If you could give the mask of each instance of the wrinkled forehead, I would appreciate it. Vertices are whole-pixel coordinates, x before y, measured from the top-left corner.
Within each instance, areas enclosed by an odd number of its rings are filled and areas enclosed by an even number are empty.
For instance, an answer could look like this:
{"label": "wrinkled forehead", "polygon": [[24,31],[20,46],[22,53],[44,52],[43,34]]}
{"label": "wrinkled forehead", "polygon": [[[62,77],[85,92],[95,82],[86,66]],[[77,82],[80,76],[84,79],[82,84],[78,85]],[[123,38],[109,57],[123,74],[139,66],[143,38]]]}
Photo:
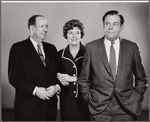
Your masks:
{"label": "wrinkled forehead", "polygon": [[37,17],[36,20],[36,24],[48,24],[48,23],[45,17]]}
{"label": "wrinkled forehead", "polygon": [[120,16],[115,14],[113,15],[107,15],[104,22],[113,22],[111,23],[116,22],[120,23],[121,21],[120,17],[118,17]]}

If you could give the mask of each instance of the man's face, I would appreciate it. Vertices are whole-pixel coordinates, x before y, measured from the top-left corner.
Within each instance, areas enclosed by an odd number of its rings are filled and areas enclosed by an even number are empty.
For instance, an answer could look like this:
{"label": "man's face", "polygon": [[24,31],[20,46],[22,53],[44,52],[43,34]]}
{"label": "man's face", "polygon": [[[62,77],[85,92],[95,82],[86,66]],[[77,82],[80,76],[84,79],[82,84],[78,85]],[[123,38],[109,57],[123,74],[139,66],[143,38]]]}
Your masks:
{"label": "man's face", "polygon": [[33,39],[38,42],[38,43],[43,41],[44,40],[45,40],[48,30],[48,25],[47,20],[43,17],[37,17],[36,20],[35,26],[33,26]]}
{"label": "man's face", "polygon": [[107,15],[105,19],[103,28],[105,33],[105,35],[108,40],[112,41],[116,40],[119,36],[120,32],[123,30],[123,25],[121,25],[120,18],[118,15]]}

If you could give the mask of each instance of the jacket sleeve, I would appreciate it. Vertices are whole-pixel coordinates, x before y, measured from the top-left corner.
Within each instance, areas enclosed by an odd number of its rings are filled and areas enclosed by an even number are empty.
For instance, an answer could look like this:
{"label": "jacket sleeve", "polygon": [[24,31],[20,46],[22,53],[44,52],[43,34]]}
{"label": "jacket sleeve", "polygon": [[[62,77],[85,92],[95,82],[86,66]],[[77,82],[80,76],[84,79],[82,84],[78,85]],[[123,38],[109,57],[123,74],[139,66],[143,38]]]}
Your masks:
{"label": "jacket sleeve", "polygon": [[89,51],[87,46],[86,44],[86,49],[83,59],[82,67],[81,68],[81,72],[78,79],[80,90],[82,94],[83,98],[86,102],[88,102],[90,90],[90,83],[91,85],[90,76],[90,56]]}
{"label": "jacket sleeve", "polygon": [[60,50],[57,54],[58,60],[58,66],[57,64],[58,68],[58,72],[60,73],[63,73],[63,68],[62,64],[61,59],[62,54]]}
{"label": "jacket sleeve", "polygon": [[135,83],[135,87],[138,91],[140,93],[143,95],[145,92],[147,88],[147,81],[148,83],[144,68],[142,64],[142,62],[139,49],[137,45],[137,43],[135,47],[134,50],[135,48],[134,53],[134,58],[135,56],[134,60],[135,58],[134,69]]}
{"label": "jacket sleeve", "polygon": [[[57,73],[63,73],[63,68],[61,60],[61,54],[62,56],[61,51],[58,51],[57,54]],[[57,82],[61,89],[64,87],[61,83],[57,77]]]}
{"label": "jacket sleeve", "polygon": [[32,96],[33,92],[34,88],[35,88],[35,84],[34,84],[31,82],[23,78],[22,69],[21,71],[22,67],[21,58],[21,54],[19,45],[14,44],[14,46],[13,44],[10,50],[8,65],[8,76],[10,84],[17,90],[18,90],[24,93],[31,94]]}

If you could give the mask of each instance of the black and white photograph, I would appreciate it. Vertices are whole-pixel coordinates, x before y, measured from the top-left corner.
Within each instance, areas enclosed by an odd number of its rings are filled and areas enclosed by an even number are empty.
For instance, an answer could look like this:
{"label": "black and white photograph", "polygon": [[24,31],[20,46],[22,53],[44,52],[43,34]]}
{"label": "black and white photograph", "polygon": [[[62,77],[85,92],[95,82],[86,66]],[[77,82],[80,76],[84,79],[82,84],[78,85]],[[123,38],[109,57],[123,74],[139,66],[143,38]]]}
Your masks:
{"label": "black and white photograph", "polygon": [[0,56],[1,62],[1,120],[4,121],[149,121],[149,87],[148,83],[150,79],[149,66],[150,58],[149,51],[150,47],[149,32],[149,1],[1,1],[1,52]]}

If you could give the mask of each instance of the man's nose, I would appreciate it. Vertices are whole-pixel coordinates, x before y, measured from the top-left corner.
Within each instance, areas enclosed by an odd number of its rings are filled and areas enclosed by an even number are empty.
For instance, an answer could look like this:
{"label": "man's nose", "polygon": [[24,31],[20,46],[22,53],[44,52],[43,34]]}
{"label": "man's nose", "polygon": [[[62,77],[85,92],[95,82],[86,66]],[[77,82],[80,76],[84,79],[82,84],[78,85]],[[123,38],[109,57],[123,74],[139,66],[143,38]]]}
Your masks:
{"label": "man's nose", "polygon": [[113,25],[110,24],[109,29],[110,30],[114,29],[113,28]]}
{"label": "man's nose", "polygon": [[45,26],[44,29],[44,31],[48,32],[46,31],[48,31],[48,27]]}

